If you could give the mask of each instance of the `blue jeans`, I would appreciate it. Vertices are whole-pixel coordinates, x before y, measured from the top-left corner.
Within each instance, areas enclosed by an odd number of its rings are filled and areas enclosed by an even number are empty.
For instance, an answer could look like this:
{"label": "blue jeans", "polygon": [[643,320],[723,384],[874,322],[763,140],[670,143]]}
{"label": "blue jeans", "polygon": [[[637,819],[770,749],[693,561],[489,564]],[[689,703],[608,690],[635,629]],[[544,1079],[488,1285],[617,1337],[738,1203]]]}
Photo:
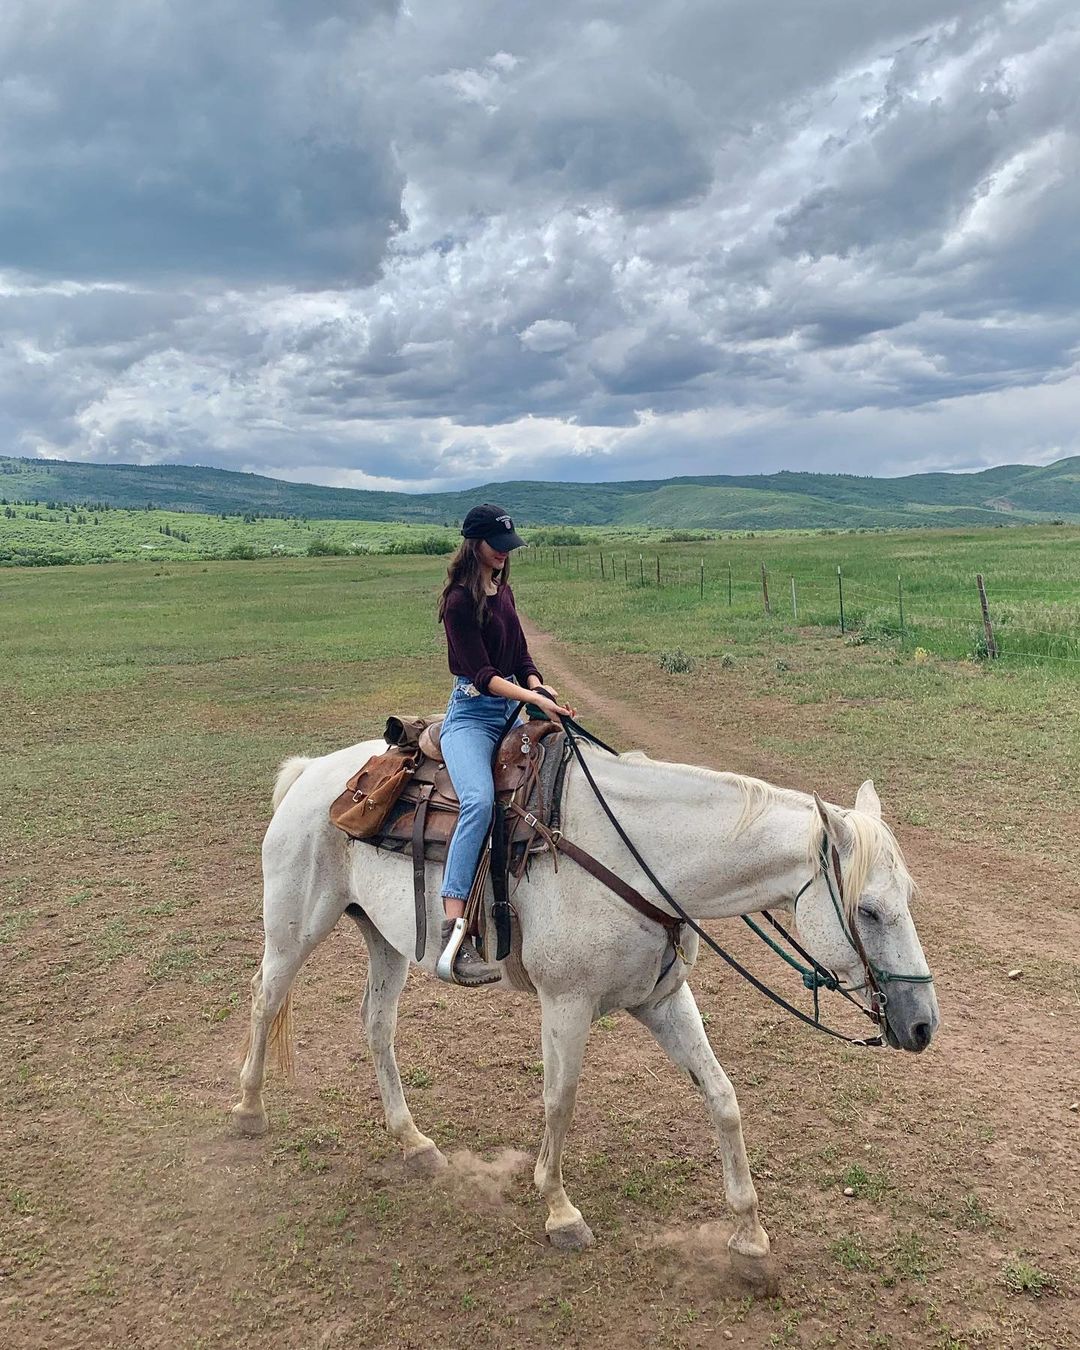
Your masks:
{"label": "blue jeans", "polygon": [[514,700],[476,693],[467,677],[457,676],[440,734],[441,752],[460,802],[460,813],[447,853],[442,888],[442,897],[466,899],[471,888],[480,854],[490,827],[494,803],[492,760],[499,733],[506,723],[514,707]]}

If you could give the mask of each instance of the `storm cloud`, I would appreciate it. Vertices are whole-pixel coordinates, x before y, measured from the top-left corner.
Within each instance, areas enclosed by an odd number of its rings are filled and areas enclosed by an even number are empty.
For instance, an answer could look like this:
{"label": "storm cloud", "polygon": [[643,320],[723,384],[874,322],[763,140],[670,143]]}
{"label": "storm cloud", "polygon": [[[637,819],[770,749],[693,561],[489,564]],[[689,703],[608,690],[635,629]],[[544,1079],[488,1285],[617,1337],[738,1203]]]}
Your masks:
{"label": "storm cloud", "polygon": [[449,489],[506,477],[594,479],[799,467],[882,473],[1053,459],[1079,451],[1080,24],[1065,0],[965,3],[756,0],[574,3],[209,0],[11,0],[0,17],[0,302],[0,450],[101,461],[203,463],[343,485]]}

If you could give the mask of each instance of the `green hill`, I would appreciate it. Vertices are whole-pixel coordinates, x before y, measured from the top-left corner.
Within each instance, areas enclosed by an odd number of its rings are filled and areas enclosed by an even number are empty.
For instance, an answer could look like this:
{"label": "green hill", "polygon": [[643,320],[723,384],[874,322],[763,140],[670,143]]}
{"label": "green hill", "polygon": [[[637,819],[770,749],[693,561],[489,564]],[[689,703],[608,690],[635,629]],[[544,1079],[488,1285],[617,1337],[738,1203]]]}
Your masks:
{"label": "green hill", "polygon": [[254,514],[453,526],[473,503],[487,498],[506,505],[522,525],[561,524],[737,529],[828,528],[970,525],[1060,519],[1080,522],[1080,456],[1042,467],[1007,465],[972,474],[933,473],[891,479],[796,472],[744,476],[720,475],[606,483],[508,482],[486,484],[464,492],[415,494],[322,487],[212,468],[178,465],[109,465],[0,457],[0,497],[9,502],[105,503],[115,508],[154,508],[211,514]]}

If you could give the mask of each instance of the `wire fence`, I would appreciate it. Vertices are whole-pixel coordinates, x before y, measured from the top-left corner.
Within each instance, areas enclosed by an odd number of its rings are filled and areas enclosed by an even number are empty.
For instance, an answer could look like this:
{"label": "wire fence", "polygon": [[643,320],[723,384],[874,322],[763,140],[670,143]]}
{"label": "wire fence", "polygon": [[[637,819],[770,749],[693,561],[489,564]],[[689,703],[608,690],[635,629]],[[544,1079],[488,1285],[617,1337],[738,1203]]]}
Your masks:
{"label": "wire fence", "polygon": [[832,628],[855,645],[868,641],[894,644],[898,649],[990,661],[1000,659],[1050,666],[1068,673],[1080,665],[1080,585],[1032,583],[1027,588],[1010,579],[999,587],[992,579],[974,573],[966,585],[960,578],[933,579],[922,570],[911,584],[900,571],[888,590],[879,572],[867,578],[857,567],[849,573],[842,562],[823,575],[822,569],[779,570],[762,561],[751,569],[745,557],[729,564],[702,557],[697,562],[656,552],[604,551],[578,547],[532,547],[522,549],[517,557],[532,571],[560,572],[568,578],[642,591],[668,591],[673,606],[707,605],[733,618],[753,615],[789,621],[799,628]]}

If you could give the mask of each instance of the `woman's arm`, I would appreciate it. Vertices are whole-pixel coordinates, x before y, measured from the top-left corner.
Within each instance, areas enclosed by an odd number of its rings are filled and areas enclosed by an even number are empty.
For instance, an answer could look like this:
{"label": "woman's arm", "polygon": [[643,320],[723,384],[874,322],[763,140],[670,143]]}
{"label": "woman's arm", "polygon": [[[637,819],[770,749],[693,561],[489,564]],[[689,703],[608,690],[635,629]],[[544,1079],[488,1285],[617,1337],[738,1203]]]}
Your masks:
{"label": "woman's arm", "polygon": [[576,709],[563,705],[531,689],[526,689],[499,675],[493,675],[488,682],[487,693],[492,696],[502,697],[518,702],[534,704],[549,716],[552,720],[561,725],[561,714],[576,718]]}

